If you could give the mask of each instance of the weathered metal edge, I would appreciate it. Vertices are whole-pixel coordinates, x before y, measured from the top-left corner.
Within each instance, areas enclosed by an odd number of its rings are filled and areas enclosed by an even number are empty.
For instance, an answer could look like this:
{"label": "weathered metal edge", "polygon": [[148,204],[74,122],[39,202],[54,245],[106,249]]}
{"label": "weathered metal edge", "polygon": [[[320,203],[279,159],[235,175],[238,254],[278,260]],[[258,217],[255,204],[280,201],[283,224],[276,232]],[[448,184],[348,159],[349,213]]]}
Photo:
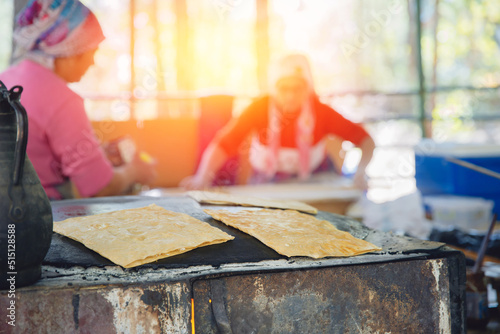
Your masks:
{"label": "weathered metal edge", "polygon": [[[331,259],[313,260],[305,258],[298,258],[286,260],[274,260],[251,263],[228,264],[217,267],[211,266],[197,266],[188,268],[170,269],[155,269],[151,268],[137,269],[124,269],[118,266],[98,267],[85,268],[81,267],[61,268],[50,266],[42,266],[42,279],[35,284],[21,289],[26,291],[37,290],[41,288],[62,289],[72,286],[72,287],[99,288],[105,285],[130,285],[143,283],[174,282],[200,279],[209,277],[261,272],[285,271],[364,264],[369,264],[429,258],[430,253],[414,253],[412,254],[394,254],[389,257],[382,254],[368,254],[350,258],[347,263],[345,259],[337,258]],[[6,292],[0,290],[0,295]]]}

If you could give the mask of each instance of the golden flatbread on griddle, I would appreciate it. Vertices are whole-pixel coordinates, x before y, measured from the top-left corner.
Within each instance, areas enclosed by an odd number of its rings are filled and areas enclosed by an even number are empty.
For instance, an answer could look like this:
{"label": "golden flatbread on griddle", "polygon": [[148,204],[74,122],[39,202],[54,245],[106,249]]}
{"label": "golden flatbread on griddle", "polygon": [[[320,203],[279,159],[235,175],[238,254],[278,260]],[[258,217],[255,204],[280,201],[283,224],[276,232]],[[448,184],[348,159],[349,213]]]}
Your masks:
{"label": "golden flatbread on griddle", "polygon": [[277,200],[254,197],[217,192],[201,191],[189,191],[188,195],[200,203],[214,204],[219,205],[234,205],[269,208],[284,209],[288,209],[300,211],[313,214],[317,214],[317,209],[309,205],[299,201],[287,200]]}
{"label": "golden flatbread on griddle", "polygon": [[154,204],[141,208],[123,210],[89,216],[70,218],[63,221],[54,222],[54,231],[81,243],[122,267],[129,268],[186,252],[199,247],[226,242],[235,238],[222,231],[188,215],[167,210],[159,206]]}
{"label": "golden flatbread on griddle", "polygon": [[215,210],[205,209],[204,211],[215,219],[219,220],[227,225],[238,229],[256,238],[280,254],[290,257],[295,256],[305,256],[314,258],[333,257],[347,257],[380,250],[382,249],[366,241],[354,237],[347,232],[340,231],[329,222],[324,220],[319,220],[312,216],[292,210],[271,210],[267,209],[257,210],[244,210],[236,212],[232,212],[225,210]]}

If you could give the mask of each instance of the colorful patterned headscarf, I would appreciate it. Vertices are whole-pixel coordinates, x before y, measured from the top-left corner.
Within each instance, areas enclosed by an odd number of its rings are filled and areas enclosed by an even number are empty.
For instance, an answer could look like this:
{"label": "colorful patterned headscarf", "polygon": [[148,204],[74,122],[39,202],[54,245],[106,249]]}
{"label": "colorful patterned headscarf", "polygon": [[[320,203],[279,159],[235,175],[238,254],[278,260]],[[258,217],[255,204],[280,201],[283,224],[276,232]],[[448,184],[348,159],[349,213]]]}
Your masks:
{"label": "colorful patterned headscarf", "polygon": [[96,48],[105,39],[102,30],[94,14],[78,0],[30,0],[26,6],[17,16],[13,35],[14,43],[13,61],[18,62],[24,59],[31,59],[52,70],[55,58],[72,56],[77,55]]}

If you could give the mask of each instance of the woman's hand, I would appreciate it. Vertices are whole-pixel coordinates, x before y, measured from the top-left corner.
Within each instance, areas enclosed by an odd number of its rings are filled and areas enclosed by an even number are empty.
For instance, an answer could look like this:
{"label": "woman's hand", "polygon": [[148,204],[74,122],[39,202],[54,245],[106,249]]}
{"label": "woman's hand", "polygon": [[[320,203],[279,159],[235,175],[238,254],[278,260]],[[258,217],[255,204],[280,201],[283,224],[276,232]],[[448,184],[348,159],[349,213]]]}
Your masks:
{"label": "woman's hand", "polygon": [[116,142],[107,142],[102,144],[102,147],[105,153],[108,160],[109,160],[113,167],[118,167],[123,165],[124,163]]}
{"label": "woman's hand", "polygon": [[153,159],[149,162],[138,154],[135,154],[131,162],[118,167],[113,167],[113,176],[110,182],[94,196],[96,197],[120,195],[131,189],[132,186],[137,183],[146,185],[150,185],[156,178],[157,174],[155,167],[156,163]]}
{"label": "woman's hand", "polygon": [[223,164],[227,159],[227,155],[218,145],[211,143],[207,148],[203,154],[200,164],[195,175],[189,176],[185,178],[180,182],[179,186],[184,188],[188,190],[198,190],[208,188],[212,185],[216,173]]}
{"label": "woman's hand", "polygon": [[369,136],[363,140],[359,146],[362,153],[360,161],[358,165],[357,170],[353,178],[354,184],[357,188],[363,190],[367,190],[368,186],[366,173],[366,169],[371,160],[372,159],[375,147],[375,144],[372,138]]}

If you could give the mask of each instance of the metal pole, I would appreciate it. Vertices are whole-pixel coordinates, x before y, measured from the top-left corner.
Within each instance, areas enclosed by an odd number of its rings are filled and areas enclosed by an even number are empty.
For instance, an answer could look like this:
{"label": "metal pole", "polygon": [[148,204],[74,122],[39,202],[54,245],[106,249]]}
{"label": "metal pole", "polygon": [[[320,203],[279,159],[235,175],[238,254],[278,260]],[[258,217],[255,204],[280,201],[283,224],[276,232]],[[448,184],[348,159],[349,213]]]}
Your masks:
{"label": "metal pole", "polygon": [[421,15],[421,0],[416,0],[416,20],[417,28],[416,26],[417,41],[416,45],[417,55],[417,62],[419,82],[419,118],[422,135],[424,138],[428,136],[426,129],[425,101],[426,100],[425,81],[423,66],[421,38],[422,38]]}
{"label": "metal pole", "polygon": [[471,163],[467,161],[455,158],[450,156],[445,158],[448,161],[461,166],[472,170],[485,175],[498,179],[500,179],[500,173],[494,171],[490,169]]}

